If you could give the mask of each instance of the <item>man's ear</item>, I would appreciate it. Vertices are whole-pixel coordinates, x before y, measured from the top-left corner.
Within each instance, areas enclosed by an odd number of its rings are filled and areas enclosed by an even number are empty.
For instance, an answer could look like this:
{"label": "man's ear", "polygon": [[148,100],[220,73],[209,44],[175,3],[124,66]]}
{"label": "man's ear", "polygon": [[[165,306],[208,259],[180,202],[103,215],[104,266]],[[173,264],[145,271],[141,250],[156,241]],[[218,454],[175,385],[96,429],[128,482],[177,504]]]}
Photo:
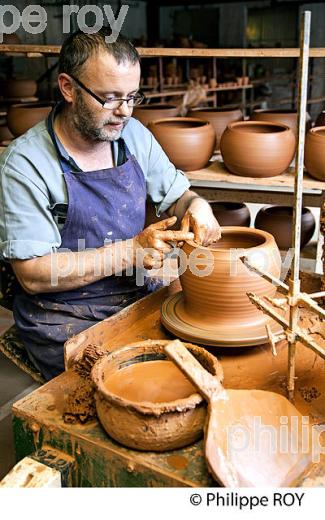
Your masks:
{"label": "man's ear", "polygon": [[64,98],[67,103],[72,103],[74,99],[74,96],[73,81],[71,77],[65,73],[60,73],[58,77],[58,82],[59,88]]}

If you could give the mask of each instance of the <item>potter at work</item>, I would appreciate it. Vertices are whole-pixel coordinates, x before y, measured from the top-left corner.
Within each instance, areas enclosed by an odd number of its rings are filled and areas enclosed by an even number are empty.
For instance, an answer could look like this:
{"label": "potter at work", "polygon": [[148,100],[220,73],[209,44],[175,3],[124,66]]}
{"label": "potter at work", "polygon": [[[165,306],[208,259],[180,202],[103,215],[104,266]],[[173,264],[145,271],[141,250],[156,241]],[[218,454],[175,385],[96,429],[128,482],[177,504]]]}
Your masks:
{"label": "potter at work", "polygon": [[[53,109],[49,116],[13,142],[1,156],[0,229],[2,259],[11,265],[20,285],[14,300],[14,316],[19,335],[33,364],[47,380],[63,371],[63,344],[70,337],[113,314],[160,286],[146,277],[144,284],[137,284],[136,269],[159,268],[175,243],[189,238],[206,245],[220,239],[220,228],[208,203],[189,189],[189,183],[183,172],[174,166],[149,130],[132,117],[133,108],[145,99],[140,90],[140,58],[134,46],[121,35],[114,43],[106,43],[105,38],[110,32],[104,28],[92,35],[79,31],[69,36],[62,48],[59,61],[58,85],[63,99]],[[167,212],[169,218],[144,229],[146,197],[151,199],[158,213]],[[177,222],[180,229],[176,231],[169,230]]]}

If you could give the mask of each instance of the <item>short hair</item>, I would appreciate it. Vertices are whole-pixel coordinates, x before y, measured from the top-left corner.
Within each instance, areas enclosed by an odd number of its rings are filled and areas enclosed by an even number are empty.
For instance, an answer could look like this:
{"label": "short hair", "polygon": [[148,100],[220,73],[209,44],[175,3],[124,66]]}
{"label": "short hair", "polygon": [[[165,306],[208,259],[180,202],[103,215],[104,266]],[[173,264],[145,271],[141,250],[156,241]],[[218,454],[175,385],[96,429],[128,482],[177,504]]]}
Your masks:
{"label": "short hair", "polygon": [[97,32],[92,34],[88,34],[79,30],[68,36],[62,46],[59,58],[58,69],[59,74],[64,73],[78,77],[78,75],[84,64],[91,56],[101,50],[105,50],[114,57],[118,64],[128,61],[135,64],[140,62],[140,56],[137,50],[128,39],[121,35],[118,36],[115,42],[107,43],[105,37],[111,35],[111,30],[107,27],[103,27]]}

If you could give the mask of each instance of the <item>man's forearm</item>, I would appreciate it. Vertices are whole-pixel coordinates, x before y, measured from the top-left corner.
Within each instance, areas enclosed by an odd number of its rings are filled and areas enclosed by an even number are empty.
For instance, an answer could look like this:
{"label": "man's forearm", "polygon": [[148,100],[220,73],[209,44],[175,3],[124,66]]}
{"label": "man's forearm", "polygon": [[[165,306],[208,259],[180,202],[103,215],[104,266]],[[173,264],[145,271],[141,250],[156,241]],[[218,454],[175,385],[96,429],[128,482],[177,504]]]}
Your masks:
{"label": "man's forearm", "polygon": [[58,292],[76,289],[97,281],[107,276],[115,275],[133,267],[134,263],[135,253],[133,249],[133,240],[115,242],[107,246],[96,249],[77,252],[62,252],[54,253],[41,257],[28,260],[12,260],[12,266],[19,281],[26,291],[32,294],[48,292]]}

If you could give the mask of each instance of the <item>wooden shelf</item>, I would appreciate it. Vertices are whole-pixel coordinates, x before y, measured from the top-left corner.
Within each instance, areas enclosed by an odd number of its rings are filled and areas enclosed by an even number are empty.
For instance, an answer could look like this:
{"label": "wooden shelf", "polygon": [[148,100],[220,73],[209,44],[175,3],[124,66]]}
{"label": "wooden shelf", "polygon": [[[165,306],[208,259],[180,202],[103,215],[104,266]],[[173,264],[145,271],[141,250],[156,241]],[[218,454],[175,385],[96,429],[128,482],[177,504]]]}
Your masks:
{"label": "wooden shelf", "polygon": [[[196,186],[206,184],[212,187],[220,187],[238,189],[238,185],[242,189],[254,189],[271,190],[277,188],[281,188],[281,190],[293,192],[295,176],[294,167],[289,167],[287,171],[278,176],[266,178],[253,178],[234,175],[227,170],[219,154],[218,153],[217,159],[212,161],[207,167],[196,171],[186,172],[186,174],[191,183]],[[312,178],[306,171],[304,174],[303,188],[306,193],[325,191],[325,183]]]}
{"label": "wooden shelf", "polygon": [[[208,49],[176,48],[141,48],[137,49],[142,57],[189,57],[206,58],[210,57],[221,58],[257,58],[255,57],[295,58],[299,57],[300,51],[298,48],[263,48],[255,49],[251,48],[243,49]],[[60,52],[61,46],[55,45],[16,45],[0,44],[0,54],[15,53],[20,56],[26,56],[32,58],[46,56],[58,56]],[[325,57],[325,48],[310,48],[309,57]]]}
{"label": "wooden shelf", "polygon": [[[183,95],[188,91],[184,89],[182,90],[155,92],[151,94],[145,94],[146,98],[150,99],[151,98],[164,97],[175,96],[179,96]],[[207,92],[218,92],[223,91],[240,90],[244,89],[244,90],[253,88],[253,85],[243,85],[243,86],[221,87],[211,88],[204,90]]]}

